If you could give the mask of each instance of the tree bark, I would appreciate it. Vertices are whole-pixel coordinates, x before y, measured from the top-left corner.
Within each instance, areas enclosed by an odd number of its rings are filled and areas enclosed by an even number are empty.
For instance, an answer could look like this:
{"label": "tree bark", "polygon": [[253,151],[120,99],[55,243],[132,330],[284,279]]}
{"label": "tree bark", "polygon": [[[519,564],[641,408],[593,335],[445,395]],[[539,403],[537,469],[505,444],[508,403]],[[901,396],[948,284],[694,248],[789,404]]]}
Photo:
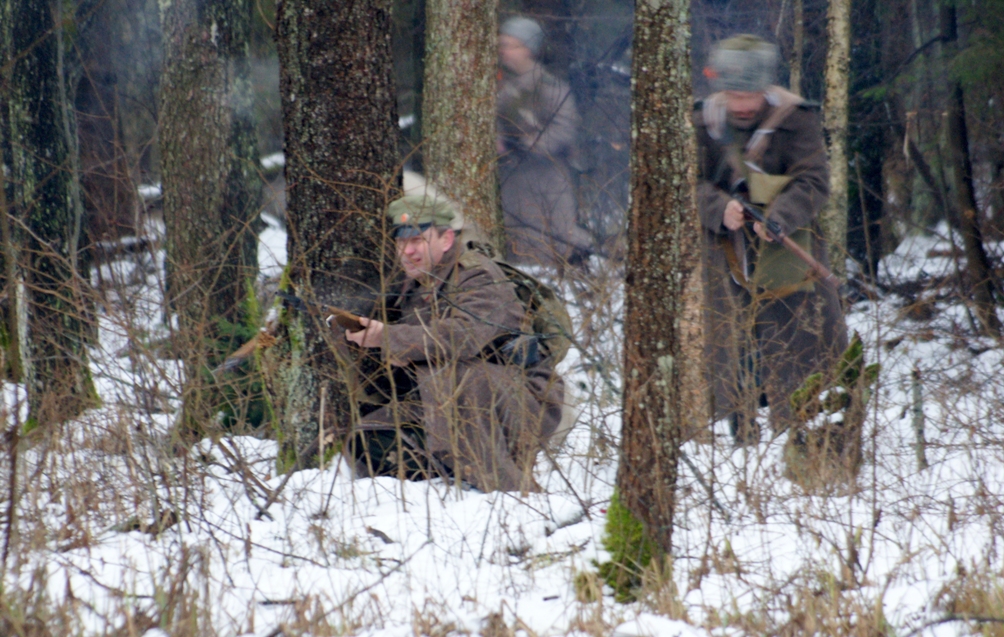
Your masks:
{"label": "tree bark", "polygon": [[[976,312],[983,329],[987,334],[1000,338],[1002,334],[1002,325],[996,311],[995,297],[996,285],[984,245],[972,178],[972,164],[970,158],[963,89],[959,79],[951,79],[945,115],[946,134],[951,174],[955,187],[955,196],[958,213],[957,225],[962,234],[969,278]],[[940,23],[947,69],[950,55],[954,54],[957,41],[956,9],[954,2],[946,1],[940,7]]]}
{"label": "tree bark", "polygon": [[793,11],[793,47],[789,85],[790,91],[798,95],[802,94],[801,87],[801,83],[804,48],[804,0],[794,0]]}
{"label": "tree bark", "polygon": [[6,102],[12,97],[11,87],[13,56],[11,50],[13,33],[12,4],[0,1],[0,245],[0,277],[3,300],[0,304],[0,344],[2,359],[0,366],[0,378],[14,382],[22,382],[21,355],[19,344],[17,286],[17,254],[13,236],[14,222],[11,216],[13,212],[10,204],[14,195],[13,185],[6,177],[13,163],[9,117],[10,113]]}
{"label": "tree bark", "polygon": [[647,533],[665,552],[670,550],[679,451],[684,427],[708,424],[708,401],[702,375],[702,261],[696,202],[696,153],[691,114],[688,2],[684,0],[646,0],[636,4],[632,100],[632,201],[628,224],[622,449],[617,481],[621,500],[643,523]]}
{"label": "tree bark", "polygon": [[75,271],[79,217],[75,186],[73,145],[66,135],[76,128],[61,69],[61,54],[52,9],[46,0],[16,0],[6,8],[16,19],[2,21],[4,85],[3,94],[9,138],[9,180],[11,185],[6,220],[10,244],[5,247],[5,261],[16,260],[13,268],[5,262],[5,277],[12,308],[16,308],[17,336],[29,402],[29,425],[41,425],[60,422],[76,416],[97,401],[89,371],[86,348],[87,284]]}
{"label": "tree bark", "polygon": [[167,242],[166,256],[168,304],[178,317],[177,341],[185,363],[186,373],[182,395],[185,407],[184,426],[200,432],[219,408],[203,370],[240,345],[218,341],[229,331],[220,328],[257,319],[250,296],[257,270],[256,237],[251,224],[258,211],[259,186],[257,141],[254,131],[248,64],[248,44],[251,4],[246,0],[174,0],[162,10],[165,62],[161,95],[160,138],[164,208]]}
{"label": "tree bark", "polygon": [[828,144],[830,171],[830,198],[820,218],[823,233],[828,244],[829,258],[834,273],[841,278],[845,277],[847,250],[848,167],[846,152],[848,112],[848,96],[850,53],[850,0],[829,0],[827,23],[828,43],[825,74],[824,127]]}
{"label": "tree bark", "polygon": [[498,0],[426,0],[426,46],[423,103],[424,168],[426,177],[458,204],[467,218],[474,220],[499,254],[504,251],[504,234],[498,190],[495,138],[496,132],[497,10]]}
{"label": "tree bark", "polygon": [[[13,241],[13,230],[11,216],[11,209],[8,203],[10,196],[5,171],[0,167],[0,277],[3,300],[0,304],[0,361],[0,378],[16,383],[22,381],[21,356],[18,335],[18,297],[16,267],[16,248]],[[0,165],[9,167],[12,162],[9,141],[9,128],[7,122],[7,109],[0,106]],[[4,94],[6,85],[5,78],[0,77],[0,94]],[[0,13],[0,23],[4,16]]]}
{"label": "tree bark", "polygon": [[[382,277],[393,256],[393,243],[386,240],[386,206],[389,196],[399,189],[396,100],[391,47],[390,0],[364,0],[332,3],[325,0],[283,0],[278,8],[277,33],[285,140],[285,175],[289,187],[287,217],[288,227],[288,281],[303,298],[335,305],[358,314],[372,315],[385,288]],[[347,389],[338,370],[332,339],[341,337],[313,317],[290,312],[284,317],[283,330],[289,349],[282,363],[277,362],[271,394],[281,419],[282,449],[279,465],[288,467],[291,460],[312,461],[295,456],[315,439],[318,429],[320,387],[327,384],[326,412],[332,423],[325,422],[325,431],[346,431],[352,417]]]}

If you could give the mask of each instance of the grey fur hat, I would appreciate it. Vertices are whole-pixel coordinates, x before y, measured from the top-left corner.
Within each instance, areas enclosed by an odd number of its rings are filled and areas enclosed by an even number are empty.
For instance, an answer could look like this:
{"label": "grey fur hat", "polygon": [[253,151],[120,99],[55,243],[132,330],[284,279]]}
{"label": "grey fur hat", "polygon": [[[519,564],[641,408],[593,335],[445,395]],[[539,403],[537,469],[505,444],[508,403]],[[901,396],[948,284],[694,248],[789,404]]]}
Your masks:
{"label": "grey fur hat", "polygon": [[521,41],[531,52],[535,58],[538,56],[542,47],[544,38],[544,33],[539,23],[532,19],[520,16],[516,16],[508,19],[501,25],[500,30],[501,34],[513,37]]}
{"label": "grey fur hat", "polygon": [[709,65],[704,74],[710,79],[713,91],[733,91],[756,92],[762,91],[775,82],[779,53],[776,45],[754,35],[742,34],[721,41],[716,45],[709,58]]}

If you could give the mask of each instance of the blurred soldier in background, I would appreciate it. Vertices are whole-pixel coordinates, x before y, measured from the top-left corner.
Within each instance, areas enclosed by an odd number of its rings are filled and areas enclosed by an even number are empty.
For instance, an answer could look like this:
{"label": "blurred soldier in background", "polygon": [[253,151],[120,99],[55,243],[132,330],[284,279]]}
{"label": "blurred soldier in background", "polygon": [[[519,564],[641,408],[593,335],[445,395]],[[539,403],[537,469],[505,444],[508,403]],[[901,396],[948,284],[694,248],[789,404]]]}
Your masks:
{"label": "blurred soldier in background", "polygon": [[836,358],[847,346],[846,328],[836,289],[813,278],[807,264],[768,237],[759,223],[747,224],[739,198],[762,207],[768,219],[778,221],[783,232],[826,266],[826,247],[816,219],[827,200],[829,189],[828,167],[817,106],[773,84],[778,58],[776,46],[752,35],[740,35],[720,42],[713,51],[706,72],[716,92],[698,104],[693,117],[699,144],[698,208],[705,239],[707,357],[715,401],[715,418],[731,418],[731,432],[738,445],[758,442],[760,432],[754,419],[758,402],[765,397],[770,407],[770,423],[776,434],[794,424],[789,398],[811,373],[830,371]]}
{"label": "blurred soldier in background", "polygon": [[579,263],[590,253],[593,242],[589,233],[577,225],[577,200],[569,166],[569,158],[574,145],[579,117],[568,85],[547,72],[537,60],[545,35],[537,21],[522,17],[514,17],[505,21],[500,28],[499,47],[501,74],[498,96],[498,143],[502,207],[508,241],[507,258],[516,262],[557,266]]}

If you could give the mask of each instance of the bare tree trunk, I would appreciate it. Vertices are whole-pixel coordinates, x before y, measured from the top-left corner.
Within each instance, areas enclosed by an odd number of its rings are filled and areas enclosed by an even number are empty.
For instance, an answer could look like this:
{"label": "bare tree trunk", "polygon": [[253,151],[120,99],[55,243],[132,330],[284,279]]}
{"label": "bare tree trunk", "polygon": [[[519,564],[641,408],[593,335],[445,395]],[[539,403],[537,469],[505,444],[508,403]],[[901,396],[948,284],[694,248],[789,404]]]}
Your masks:
{"label": "bare tree trunk", "polygon": [[[999,338],[1002,334],[1002,325],[996,311],[995,298],[996,282],[993,276],[983,242],[978,210],[972,180],[972,166],[970,156],[963,90],[961,84],[956,78],[950,84],[945,119],[950,168],[955,187],[956,207],[958,211],[957,224],[963,238],[968,273],[976,312],[984,330],[989,334]],[[957,38],[956,11],[954,2],[944,1],[940,8],[940,23],[947,69],[947,56],[953,54]]]}
{"label": "bare tree trunk", "polygon": [[504,234],[498,190],[495,141],[497,48],[497,0],[426,0],[426,46],[423,105],[424,166],[426,177],[458,203],[466,216],[474,220],[500,255],[504,250]]}
{"label": "bare tree trunk", "polygon": [[797,95],[802,95],[801,83],[804,49],[804,0],[794,0],[793,9],[793,51],[790,66],[791,67],[789,85],[791,91]]}
{"label": "bare tree trunk", "polygon": [[[22,381],[21,356],[18,335],[18,299],[16,267],[16,248],[13,241],[13,232],[10,207],[8,203],[8,184],[4,171],[0,168],[0,268],[0,276],[3,300],[0,305],[0,378],[13,382]],[[7,166],[11,165],[6,109],[0,107],[0,165]],[[0,77],[0,92],[4,91],[5,81]]]}
{"label": "bare tree trunk", "polygon": [[52,9],[46,0],[17,0],[7,8],[16,19],[0,21],[0,35],[3,40],[3,95],[9,138],[11,196],[7,218],[10,244],[5,247],[5,262],[16,258],[16,268],[6,267],[7,289],[16,312],[17,334],[29,400],[29,424],[42,425],[70,419],[97,402],[88,367],[86,346],[87,286],[75,270],[77,238],[79,231],[79,200],[75,195],[73,144],[66,136],[75,128],[61,70],[61,54]]}
{"label": "bare tree trunk", "polygon": [[823,233],[828,245],[830,263],[835,274],[841,278],[845,276],[848,196],[848,165],[846,153],[850,48],[850,0],[829,0],[827,27],[828,43],[825,76],[824,125],[828,146],[830,170],[830,198],[820,218]]}
{"label": "bare tree trunk", "polygon": [[688,8],[687,0],[653,0],[636,4],[633,70],[632,173],[632,203],[629,216],[626,291],[623,440],[617,482],[621,500],[644,525],[648,536],[665,551],[670,550],[679,447],[684,427],[707,425],[708,402],[702,376],[702,261],[696,204],[696,150],[692,124]]}
{"label": "bare tree trunk", "polygon": [[162,10],[165,52],[165,70],[162,82],[160,120],[164,217],[167,233],[168,303],[178,317],[178,341],[186,367],[183,395],[185,407],[184,426],[200,432],[219,408],[204,370],[241,344],[218,341],[231,330],[222,327],[257,319],[250,296],[257,273],[256,237],[251,224],[257,214],[259,193],[257,140],[254,133],[248,66],[248,43],[251,5],[245,0],[174,0]]}
{"label": "bare tree trunk", "polygon": [[[286,180],[290,187],[288,198],[288,281],[301,296],[370,316],[385,290],[383,279],[384,266],[393,258],[393,244],[386,240],[386,207],[388,196],[398,188],[396,99],[391,50],[390,0],[361,0],[354,2],[329,2],[325,0],[283,0],[278,7],[277,34],[285,140]],[[289,350],[275,355],[288,355],[283,363],[276,360],[272,396],[281,419],[282,444],[281,467],[289,467],[296,457],[317,436],[320,387],[328,384],[326,412],[334,422],[325,423],[324,431],[346,431],[350,421],[350,402],[332,350],[334,338],[343,338],[309,315],[286,315],[283,328]]]}
{"label": "bare tree trunk", "polygon": [[11,5],[7,3],[0,3],[0,279],[2,283],[0,309],[0,378],[14,382],[22,382],[21,355],[18,338],[17,253],[13,235],[14,221],[11,216],[13,212],[10,205],[14,195],[13,185],[9,181],[3,167],[13,166],[13,160],[9,120],[9,110],[6,102],[12,95],[10,88],[13,56],[10,52],[13,20],[10,15]]}

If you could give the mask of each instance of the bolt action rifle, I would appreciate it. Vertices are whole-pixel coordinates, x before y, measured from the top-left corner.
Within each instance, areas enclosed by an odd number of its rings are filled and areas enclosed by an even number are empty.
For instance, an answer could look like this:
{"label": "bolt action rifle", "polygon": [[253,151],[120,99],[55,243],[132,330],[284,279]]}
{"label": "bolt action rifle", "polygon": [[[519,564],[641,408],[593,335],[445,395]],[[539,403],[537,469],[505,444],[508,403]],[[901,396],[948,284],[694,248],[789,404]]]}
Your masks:
{"label": "bolt action rifle", "polygon": [[767,219],[763,211],[747,201],[745,194],[745,180],[741,180],[733,187],[731,196],[742,205],[745,217],[761,224],[764,228],[768,237],[772,240],[781,244],[807,264],[813,273],[822,281],[836,288],[840,287],[839,281],[831,271],[784,233],[779,223],[772,219]]}
{"label": "bolt action rifle", "polygon": [[[358,331],[364,328],[357,315],[337,307],[309,302],[293,294],[281,290],[276,293],[287,305],[299,311],[315,316],[322,316],[328,326],[334,329],[334,325],[352,331]],[[254,351],[272,346],[276,340],[275,334],[278,327],[278,320],[271,320],[250,340],[225,359],[225,361],[211,372],[216,376],[234,370],[245,360],[253,355]]]}

